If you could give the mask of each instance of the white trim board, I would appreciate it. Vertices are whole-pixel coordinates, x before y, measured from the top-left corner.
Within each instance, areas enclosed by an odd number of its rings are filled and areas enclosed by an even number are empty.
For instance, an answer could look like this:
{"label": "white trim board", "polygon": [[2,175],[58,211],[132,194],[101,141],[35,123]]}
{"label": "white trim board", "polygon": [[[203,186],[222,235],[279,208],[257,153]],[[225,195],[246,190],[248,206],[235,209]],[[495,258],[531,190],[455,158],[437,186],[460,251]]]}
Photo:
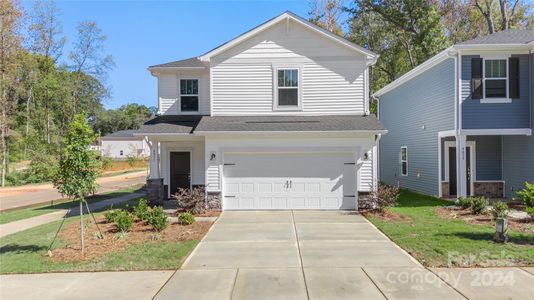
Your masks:
{"label": "white trim board", "polygon": [[532,135],[532,129],[528,128],[520,128],[518,129],[462,129],[459,131],[459,135],[471,136],[474,135],[524,135],[528,136]]}
{"label": "white trim board", "polygon": [[[471,195],[474,195],[474,183],[476,180],[476,141],[466,141],[466,147],[470,147],[470,154],[471,158],[470,163],[471,172],[470,185],[470,189]],[[444,154],[443,152],[444,159],[444,173],[445,177],[443,181],[448,182],[450,181],[449,176],[449,148],[456,148],[456,141],[444,141]],[[439,170],[439,176],[441,179],[441,170]]]}
{"label": "white trim board", "polygon": [[377,60],[379,55],[373,52],[355,44],[324,29],[306,20],[291,12],[287,11],[276,17],[271,19],[260,25],[219,46],[198,57],[200,61],[210,61],[210,58],[219,54],[252,37],[260,33],[281,21],[287,21],[291,20],[304,26],[331,40],[347,47],[357,52],[366,56],[368,60],[368,65],[373,65]]}

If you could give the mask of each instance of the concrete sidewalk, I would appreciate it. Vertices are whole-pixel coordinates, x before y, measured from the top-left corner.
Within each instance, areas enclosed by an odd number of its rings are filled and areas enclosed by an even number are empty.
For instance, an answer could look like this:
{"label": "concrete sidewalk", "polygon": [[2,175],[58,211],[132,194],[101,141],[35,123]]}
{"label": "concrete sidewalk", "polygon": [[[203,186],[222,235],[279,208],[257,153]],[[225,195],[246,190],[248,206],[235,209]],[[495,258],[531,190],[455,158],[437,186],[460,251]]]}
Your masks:
{"label": "concrete sidewalk", "polygon": [[[11,234],[25,230],[54,221],[61,220],[68,211],[66,208],[55,212],[34,217],[0,225],[0,238],[4,237]],[[92,211],[118,204],[137,198],[145,196],[143,193],[135,193],[126,195],[96,202],[88,205]],[[77,206],[69,212],[69,216],[74,216],[79,215],[79,207]],[[84,213],[88,213],[85,207],[84,208]]]}

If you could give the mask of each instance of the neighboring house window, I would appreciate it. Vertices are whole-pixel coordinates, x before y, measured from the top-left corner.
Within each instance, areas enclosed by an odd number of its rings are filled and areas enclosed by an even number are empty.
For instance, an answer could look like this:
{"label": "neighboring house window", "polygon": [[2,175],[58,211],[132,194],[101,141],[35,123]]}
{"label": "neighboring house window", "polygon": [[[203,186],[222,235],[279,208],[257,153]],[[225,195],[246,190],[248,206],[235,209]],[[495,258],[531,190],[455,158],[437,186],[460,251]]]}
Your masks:
{"label": "neighboring house window", "polygon": [[484,59],[484,98],[507,98],[507,59]]}
{"label": "neighboring house window", "polygon": [[120,154],[119,152],[120,156],[123,156],[123,150],[120,150]]}
{"label": "neighboring house window", "polygon": [[480,99],[481,103],[509,103],[513,99],[520,98],[519,77],[519,57],[499,58],[477,58],[471,58],[471,99]]}
{"label": "neighboring house window", "polygon": [[300,106],[300,72],[299,68],[278,68],[274,71],[276,71],[276,101],[276,108],[281,109],[298,109]]}
{"label": "neighboring house window", "polygon": [[180,79],[180,108],[181,112],[197,112],[199,106],[198,102],[199,98],[198,91],[198,79]]}
{"label": "neighboring house window", "polygon": [[408,155],[407,148],[408,147],[405,146],[401,147],[400,159],[401,175],[403,176],[407,176],[408,174]]}

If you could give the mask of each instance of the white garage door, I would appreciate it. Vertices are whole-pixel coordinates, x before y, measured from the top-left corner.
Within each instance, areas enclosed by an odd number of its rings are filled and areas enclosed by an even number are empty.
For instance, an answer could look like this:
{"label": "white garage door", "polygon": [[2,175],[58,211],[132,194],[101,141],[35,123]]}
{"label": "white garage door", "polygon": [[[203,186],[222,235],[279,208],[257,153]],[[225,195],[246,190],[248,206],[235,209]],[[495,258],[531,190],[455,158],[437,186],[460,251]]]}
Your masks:
{"label": "white garage door", "polygon": [[354,209],[356,205],[356,196],[354,154],[348,153],[226,153],[224,157],[224,198],[223,206],[224,210],[257,209]]}

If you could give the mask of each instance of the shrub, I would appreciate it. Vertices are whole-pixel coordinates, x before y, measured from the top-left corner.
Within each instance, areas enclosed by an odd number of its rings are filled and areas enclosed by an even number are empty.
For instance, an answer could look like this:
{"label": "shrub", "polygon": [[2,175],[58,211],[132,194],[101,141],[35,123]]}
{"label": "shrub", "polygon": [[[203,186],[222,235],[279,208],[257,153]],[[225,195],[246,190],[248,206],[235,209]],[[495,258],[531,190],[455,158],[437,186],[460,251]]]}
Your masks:
{"label": "shrub", "polygon": [[134,207],[133,212],[136,217],[140,220],[148,220],[149,214],[149,209],[147,200],[144,198],[142,198],[137,205],[137,206]]}
{"label": "shrub", "polygon": [[205,200],[205,196],[204,189],[202,188],[187,189],[179,188],[177,193],[174,196],[178,204],[178,207],[192,214],[200,214],[206,212]]}
{"label": "shrub", "polygon": [[122,232],[129,232],[133,225],[133,218],[127,211],[121,210],[117,213],[117,215],[115,221],[118,230]]}
{"label": "shrub", "polygon": [[107,222],[110,223],[115,222],[115,221],[120,210],[114,209],[109,209],[111,210],[107,210],[104,214],[104,216]]}
{"label": "shrub", "polygon": [[526,210],[527,214],[529,215],[532,220],[534,220],[534,207],[527,207]]}
{"label": "shrub", "polygon": [[179,213],[178,219],[180,224],[182,224],[189,225],[194,223],[195,222],[195,218],[194,217],[191,213],[185,212],[180,214]]}
{"label": "shrub", "polygon": [[471,207],[472,205],[472,198],[460,197],[458,199],[458,205],[463,209],[467,209]]}
{"label": "shrub", "polygon": [[508,217],[507,216],[508,210],[508,206],[505,202],[499,201],[498,201],[493,204],[492,214],[493,218],[493,219],[502,218]]}
{"label": "shrub", "polygon": [[155,230],[159,232],[160,231],[164,230],[168,226],[169,222],[167,217],[164,211],[161,207],[156,207],[150,211],[148,217],[148,224]]}
{"label": "shrub", "polygon": [[471,210],[472,214],[476,214],[475,215],[481,214],[485,212],[486,208],[489,204],[489,202],[487,198],[483,197],[472,197],[471,203],[472,201]]}
{"label": "shrub", "polygon": [[142,161],[143,160],[139,157],[131,155],[128,155],[127,158],[127,162],[130,167],[132,167],[132,168],[140,165]]}
{"label": "shrub", "polygon": [[101,157],[101,168],[102,170],[106,170],[110,169],[113,165],[113,161],[110,157],[102,156]]}
{"label": "shrub", "polygon": [[534,208],[534,183],[531,183],[525,182],[525,188],[517,192],[516,193],[519,198],[525,203],[527,207]]}
{"label": "shrub", "polygon": [[371,192],[369,196],[369,200],[377,210],[382,211],[387,207],[389,207],[397,205],[398,199],[400,194],[400,190],[399,186],[387,185],[383,183],[379,183],[377,189]]}

